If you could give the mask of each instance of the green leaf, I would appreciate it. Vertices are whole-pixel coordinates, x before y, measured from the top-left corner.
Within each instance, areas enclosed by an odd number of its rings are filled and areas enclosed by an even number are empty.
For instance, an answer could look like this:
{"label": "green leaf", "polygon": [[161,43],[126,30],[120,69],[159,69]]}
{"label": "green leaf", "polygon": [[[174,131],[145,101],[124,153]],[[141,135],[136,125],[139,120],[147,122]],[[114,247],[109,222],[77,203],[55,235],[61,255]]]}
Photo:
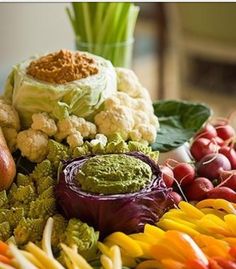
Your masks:
{"label": "green leaf", "polygon": [[157,133],[157,137],[155,142],[151,145],[153,150],[157,150],[161,152],[166,152],[176,148],[180,146],[191,139],[194,135],[202,126],[206,121],[212,114],[212,112],[210,108],[204,104],[187,102],[188,101],[166,100],[168,101],[162,100],[163,101],[158,101],[153,104],[154,110],[155,115],[159,118],[160,128]]}

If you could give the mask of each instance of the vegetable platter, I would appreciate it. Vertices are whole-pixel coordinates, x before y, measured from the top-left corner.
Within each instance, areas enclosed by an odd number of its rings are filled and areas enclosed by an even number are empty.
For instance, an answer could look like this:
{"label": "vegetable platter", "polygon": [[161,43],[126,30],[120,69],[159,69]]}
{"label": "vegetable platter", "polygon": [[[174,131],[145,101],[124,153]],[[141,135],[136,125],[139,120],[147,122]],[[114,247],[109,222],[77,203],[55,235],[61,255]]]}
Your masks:
{"label": "vegetable platter", "polygon": [[235,131],[230,123],[233,115],[225,119],[221,118],[213,121],[211,109],[206,105],[177,100],[157,101],[153,103],[148,93],[132,70],[114,67],[109,61],[93,54],[77,51],[60,50],[49,54],[34,56],[25,61],[14,66],[6,81],[5,87],[0,100],[0,268],[5,269],[19,268],[36,269],[90,269],[94,268],[109,269],[135,268],[140,269],[212,269],[236,268],[236,160]]}

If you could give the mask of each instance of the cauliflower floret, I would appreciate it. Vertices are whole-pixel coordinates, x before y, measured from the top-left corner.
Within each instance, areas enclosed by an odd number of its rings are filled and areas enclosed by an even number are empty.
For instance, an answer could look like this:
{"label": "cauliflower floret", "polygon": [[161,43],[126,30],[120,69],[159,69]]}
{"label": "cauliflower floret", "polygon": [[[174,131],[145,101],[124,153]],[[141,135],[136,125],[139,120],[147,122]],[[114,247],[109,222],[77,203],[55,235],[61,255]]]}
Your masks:
{"label": "cauliflower floret", "polygon": [[76,131],[68,136],[67,137],[67,143],[69,144],[70,148],[74,149],[75,147],[80,146],[83,144],[83,138],[80,132]]}
{"label": "cauliflower floret", "polygon": [[133,130],[129,133],[129,137],[134,141],[148,141],[149,143],[153,143],[155,141],[156,137],[156,129],[153,125],[147,124],[141,124],[137,126],[136,129]]}
{"label": "cauliflower floret", "polygon": [[125,141],[128,137],[128,133],[132,130],[134,126],[134,122],[133,118],[132,111],[131,109],[124,106],[114,106],[112,110],[102,111],[95,116],[95,122],[98,127],[100,133],[101,133],[107,136],[112,135],[116,133],[119,133]]}
{"label": "cauliflower floret", "polygon": [[103,146],[105,147],[107,143],[108,140],[106,136],[102,134],[98,134],[94,137],[96,138],[90,141],[91,146],[95,146],[99,144],[99,143]]}
{"label": "cauliflower floret", "polygon": [[17,148],[20,149],[22,155],[29,159],[29,160],[33,162],[37,162],[37,163],[42,161],[46,158],[48,151],[48,136],[39,130],[27,129],[28,130],[21,131],[17,136]]}
{"label": "cauliflower floret", "polygon": [[143,88],[134,72],[132,70],[125,68],[116,68],[117,80],[118,86],[117,84],[118,90],[119,91],[120,91],[128,93],[130,96],[135,98],[135,97],[139,96]]}
{"label": "cauliflower floret", "polygon": [[43,132],[49,136],[49,137],[55,135],[57,131],[57,127],[55,122],[51,117],[50,119],[49,115],[45,112],[41,113],[37,113],[32,115],[32,119],[33,123],[32,122],[31,128],[35,130],[39,130]]}
{"label": "cauliflower floret", "polygon": [[116,68],[117,77],[118,85],[118,91],[127,93],[130,96],[134,98],[140,98],[144,99],[147,103],[151,104],[152,102],[150,96],[150,95],[147,89],[143,87],[135,74],[132,70],[124,68]]}
{"label": "cauliflower floret", "polygon": [[14,152],[16,150],[17,136],[17,132],[15,128],[11,128],[3,127],[2,130],[8,146],[11,152]]}
{"label": "cauliflower floret", "polygon": [[8,104],[3,100],[1,98],[0,103],[0,126],[3,127],[13,128],[17,130],[17,132],[20,128],[20,122],[19,117],[17,112],[14,108],[14,107]]}
{"label": "cauliflower floret", "polygon": [[80,132],[83,137],[87,137],[94,136],[96,133],[96,126],[92,123],[87,121],[83,118],[78,117],[74,115],[69,116],[69,117],[58,122],[57,127],[58,127],[58,131],[55,136],[57,140],[61,141],[71,134],[76,132],[76,131]]}

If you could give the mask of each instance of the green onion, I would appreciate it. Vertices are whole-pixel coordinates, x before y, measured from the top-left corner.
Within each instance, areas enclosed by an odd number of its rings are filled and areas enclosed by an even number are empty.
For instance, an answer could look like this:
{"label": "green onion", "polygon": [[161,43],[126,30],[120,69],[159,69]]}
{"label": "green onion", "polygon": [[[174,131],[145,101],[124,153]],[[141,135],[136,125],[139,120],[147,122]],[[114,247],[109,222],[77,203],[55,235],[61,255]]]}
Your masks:
{"label": "green onion", "polygon": [[122,2],[116,3],[118,2],[76,2],[72,4],[72,8],[67,8],[66,10],[74,32],[76,39],[76,43],[77,49],[90,52],[101,56],[110,60],[114,66],[124,66],[129,67],[131,63],[133,43],[134,30],[137,18],[140,9],[132,3]]}

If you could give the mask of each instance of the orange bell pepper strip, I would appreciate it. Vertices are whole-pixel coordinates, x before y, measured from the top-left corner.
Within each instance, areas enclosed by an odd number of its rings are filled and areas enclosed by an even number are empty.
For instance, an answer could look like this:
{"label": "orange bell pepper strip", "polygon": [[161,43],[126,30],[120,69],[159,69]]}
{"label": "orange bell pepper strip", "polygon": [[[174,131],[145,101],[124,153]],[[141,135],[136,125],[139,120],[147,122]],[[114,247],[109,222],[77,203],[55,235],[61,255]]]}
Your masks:
{"label": "orange bell pepper strip", "polygon": [[163,265],[159,262],[155,260],[148,260],[144,261],[138,264],[136,268],[134,269],[158,269],[156,268],[161,269],[165,269]]}
{"label": "orange bell pepper strip", "polygon": [[210,268],[199,260],[197,259],[190,259],[192,260],[188,260],[185,265],[187,269],[208,269]]}
{"label": "orange bell pepper strip", "polygon": [[161,263],[164,267],[166,269],[186,269],[185,265],[183,263],[170,259],[163,259],[161,262]]}
{"label": "orange bell pepper strip", "polygon": [[171,244],[173,248],[181,253],[183,253],[186,259],[196,259],[200,260],[203,264],[208,265],[208,259],[192,238],[188,235],[184,233],[177,231],[171,231],[171,230],[166,232],[166,238]]}

